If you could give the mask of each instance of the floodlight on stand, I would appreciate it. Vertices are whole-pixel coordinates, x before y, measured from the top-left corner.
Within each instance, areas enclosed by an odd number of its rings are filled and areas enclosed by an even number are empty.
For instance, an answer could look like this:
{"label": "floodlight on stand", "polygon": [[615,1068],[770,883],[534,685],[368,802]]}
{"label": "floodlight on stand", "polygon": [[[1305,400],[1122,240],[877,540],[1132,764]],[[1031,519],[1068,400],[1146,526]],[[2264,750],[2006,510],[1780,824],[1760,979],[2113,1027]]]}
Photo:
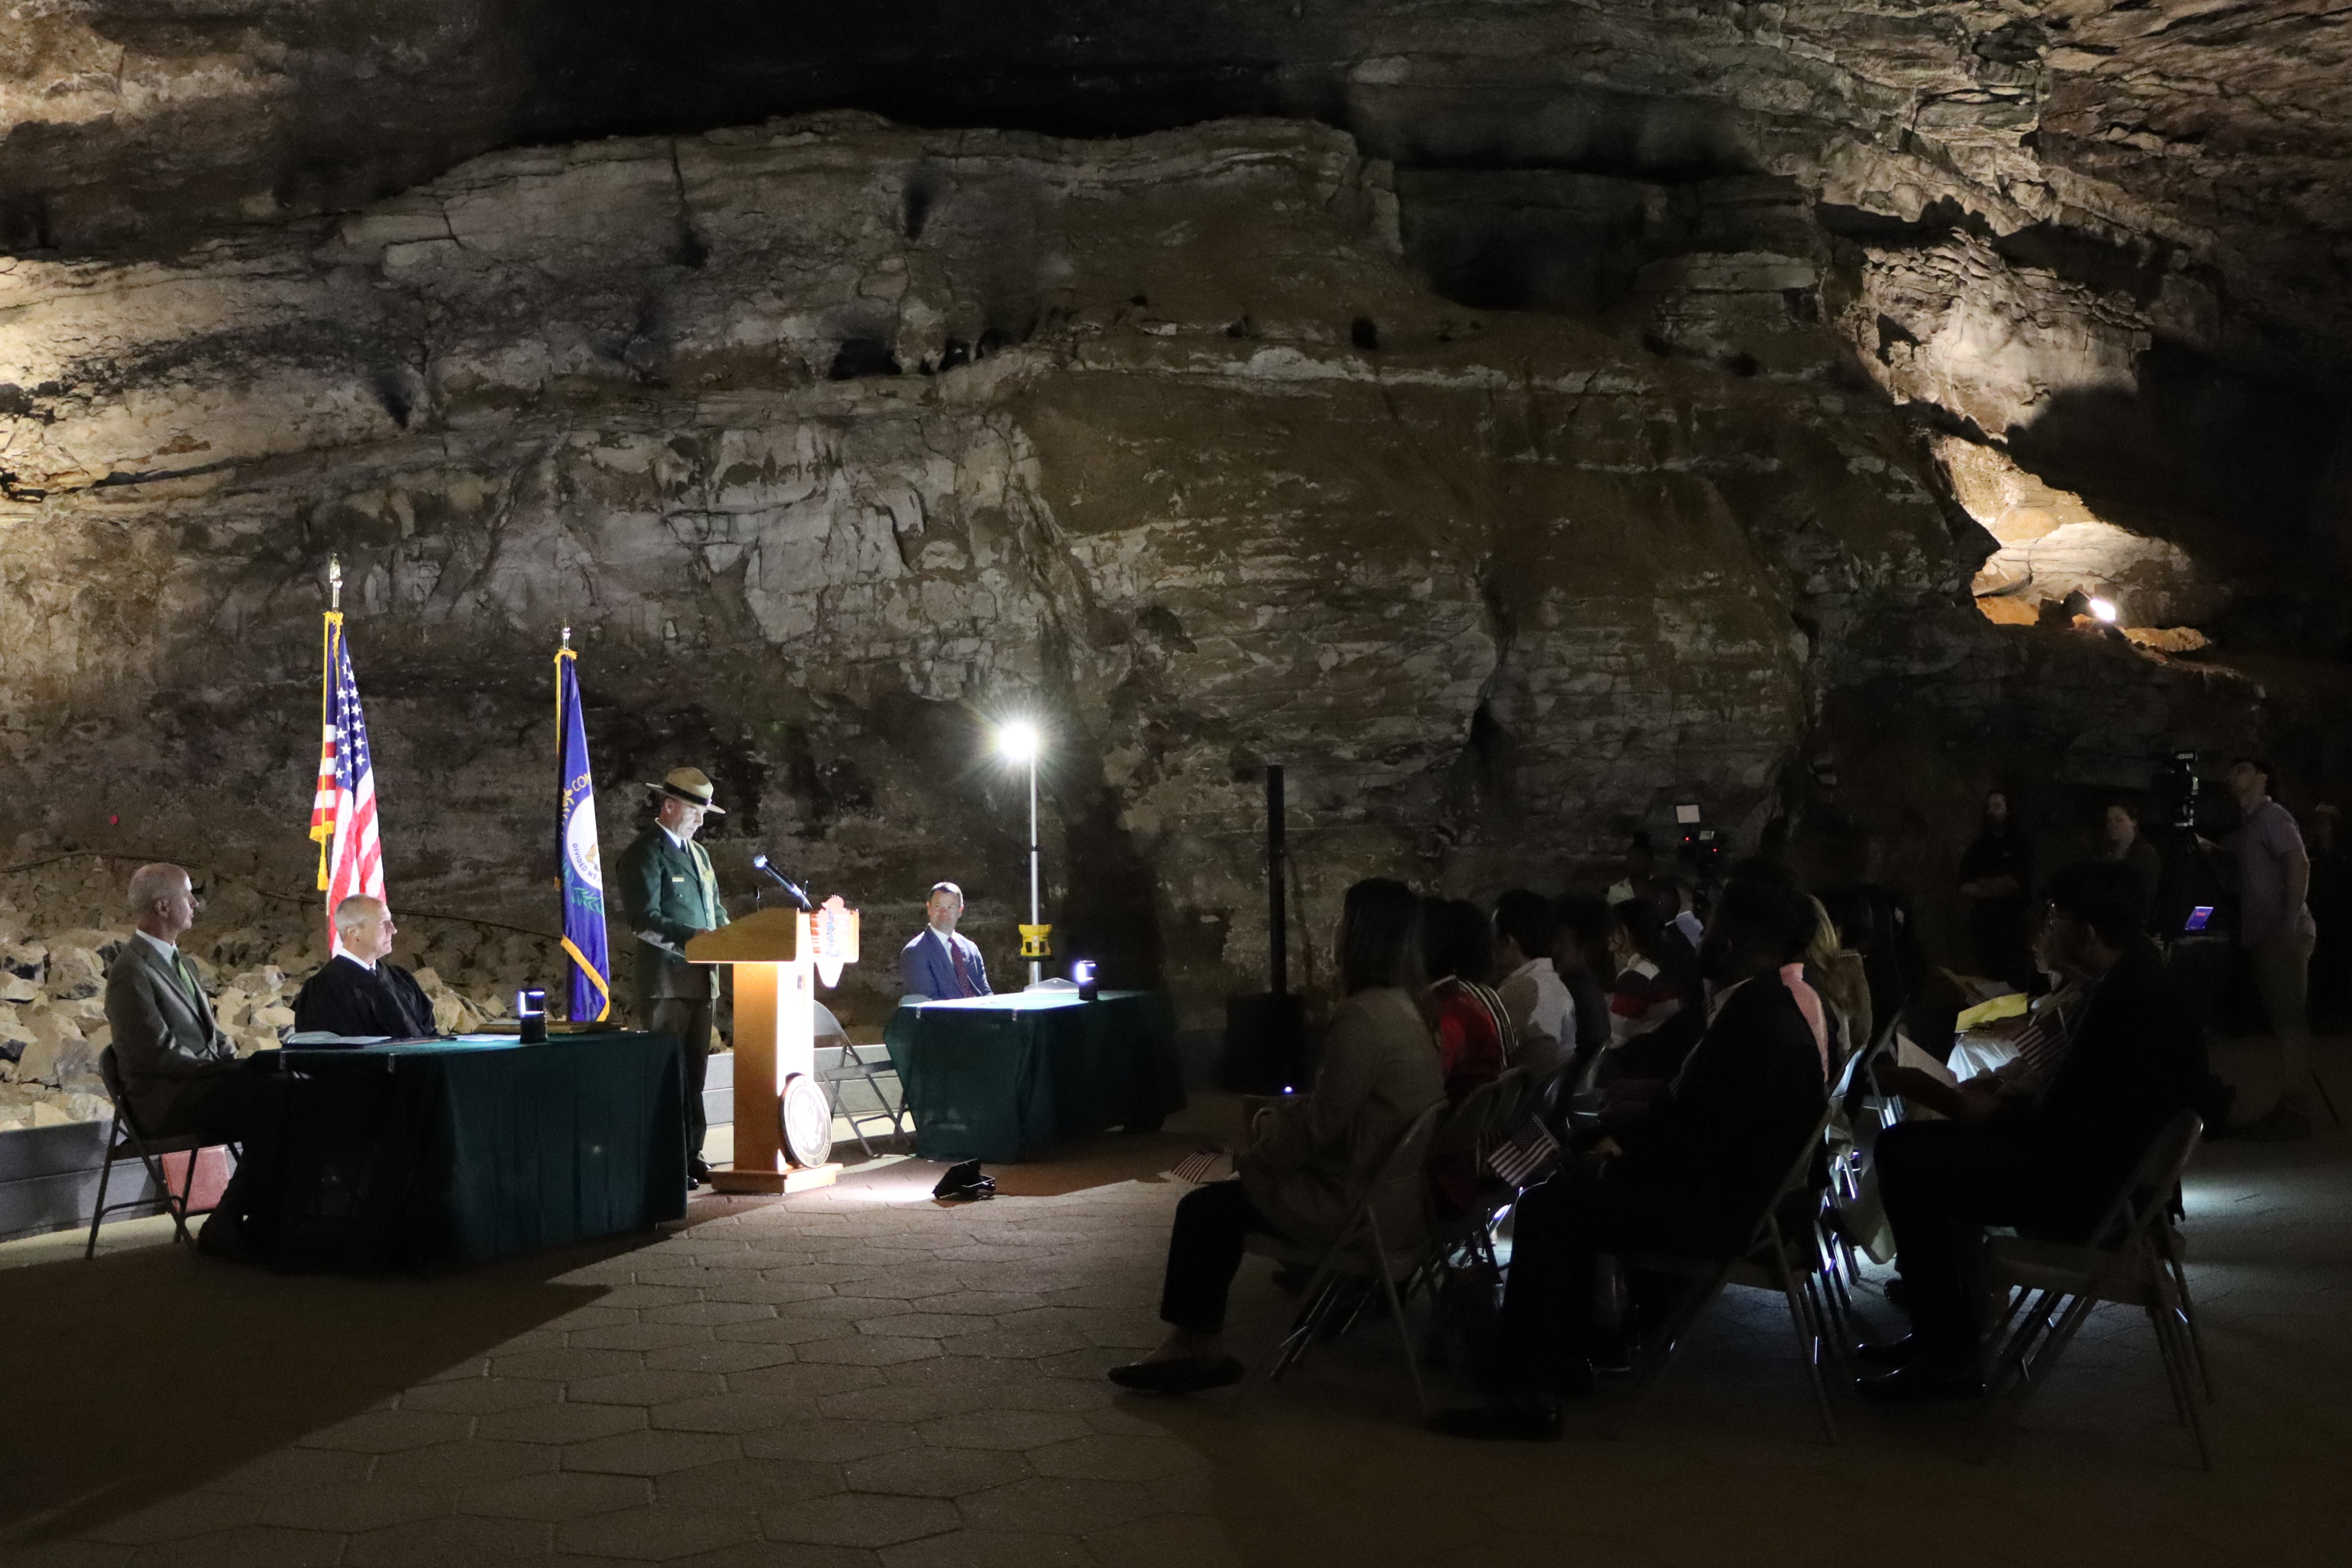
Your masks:
{"label": "floodlight on stand", "polygon": [[1036,764],[1041,744],[1039,731],[1033,722],[1022,719],[1001,725],[996,737],[997,751],[1009,761],[1025,765],[1028,773],[1029,825],[1030,920],[1022,929],[1024,956],[1029,960],[1029,981],[1034,985],[1042,979],[1043,957],[1050,952],[1049,929],[1042,921],[1040,857],[1037,826]]}
{"label": "floodlight on stand", "polygon": [[2090,597],[2087,602],[2087,607],[2092,616],[2101,623],[2111,626],[2116,624],[2119,615],[2118,606],[2112,601],[2103,597]]}
{"label": "floodlight on stand", "polygon": [[1034,763],[1039,750],[1039,734],[1035,725],[1024,721],[1018,721],[1001,726],[997,735],[997,749],[1007,760],[1018,763]]}

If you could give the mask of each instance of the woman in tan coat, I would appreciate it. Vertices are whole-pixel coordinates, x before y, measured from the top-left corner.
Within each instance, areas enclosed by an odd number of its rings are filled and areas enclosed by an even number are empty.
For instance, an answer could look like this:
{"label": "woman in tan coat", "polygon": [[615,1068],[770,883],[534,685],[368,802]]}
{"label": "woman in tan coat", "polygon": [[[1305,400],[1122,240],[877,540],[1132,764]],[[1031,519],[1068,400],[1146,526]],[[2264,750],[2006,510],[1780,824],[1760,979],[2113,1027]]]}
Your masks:
{"label": "woman in tan coat", "polygon": [[[1420,902],[1409,888],[1391,879],[1369,879],[1349,889],[1335,939],[1335,961],[1348,995],[1333,1016],[1312,1090],[1303,1102],[1284,1107],[1269,1134],[1236,1157],[1236,1178],[1200,1188],[1179,1203],[1169,1247],[1160,1316],[1171,1331],[1150,1358],[1111,1371],[1112,1381],[1140,1391],[1179,1394],[1239,1382],[1244,1368],[1225,1352],[1222,1337],[1226,1299],[1250,1230],[1269,1231],[1305,1246],[1328,1245],[1345,1220],[1349,1200],[1413,1119],[1445,1097],[1433,1037],[1414,999],[1421,984]],[[1423,1218],[1417,1205],[1412,1214],[1382,1215],[1384,1236],[1412,1236]]]}

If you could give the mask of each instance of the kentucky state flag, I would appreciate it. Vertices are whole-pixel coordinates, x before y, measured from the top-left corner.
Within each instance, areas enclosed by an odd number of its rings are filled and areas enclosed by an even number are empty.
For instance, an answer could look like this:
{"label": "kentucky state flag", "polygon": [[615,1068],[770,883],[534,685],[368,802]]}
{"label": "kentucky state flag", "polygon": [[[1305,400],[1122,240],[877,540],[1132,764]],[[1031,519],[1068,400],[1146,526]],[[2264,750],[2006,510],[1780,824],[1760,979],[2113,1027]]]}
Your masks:
{"label": "kentucky state flag", "polygon": [[570,1018],[574,1021],[603,1021],[611,1016],[607,935],[593,780],[585,739],[574,652],[569,647],[568,643],[556,655],[561,794],[560,859],[563,905],[563,949],[570,962]]}

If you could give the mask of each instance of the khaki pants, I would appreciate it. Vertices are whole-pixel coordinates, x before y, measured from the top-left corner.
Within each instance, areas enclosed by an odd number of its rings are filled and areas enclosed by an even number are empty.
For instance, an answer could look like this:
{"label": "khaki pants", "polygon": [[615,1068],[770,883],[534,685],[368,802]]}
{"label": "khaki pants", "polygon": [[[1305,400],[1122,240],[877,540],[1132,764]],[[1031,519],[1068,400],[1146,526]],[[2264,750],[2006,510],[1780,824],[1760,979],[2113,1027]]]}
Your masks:
{"label": "khaki pants", "polygon": [[709,1058],[712,1046],[713,1002],[709,999],[667,997],[652,999],[642,1005],[643,1027],[650,1033],[673,1035],[679,1040],[682,1064],[688,1154],[690,1163],[702,1163],[707,1123],[703,1096]]}
{"label": "khaki pants", "polygon": [[2279,1103],[2308,1110],[2314,1100],[2314,1083],[2307,1008],[2308,971],[2315,940],[2307,934],[2247,945],[2255,981],[2268,1025],[2279,1041],[2282,1072]]}

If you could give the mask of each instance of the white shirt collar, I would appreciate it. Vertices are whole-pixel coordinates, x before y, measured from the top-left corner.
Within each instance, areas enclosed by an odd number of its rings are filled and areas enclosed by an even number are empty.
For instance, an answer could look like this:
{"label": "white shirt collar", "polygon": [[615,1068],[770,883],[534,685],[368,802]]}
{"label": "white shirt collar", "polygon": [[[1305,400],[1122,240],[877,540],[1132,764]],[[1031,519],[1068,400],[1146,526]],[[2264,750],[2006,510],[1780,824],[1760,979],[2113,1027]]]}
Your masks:
{"label": "white shirt collar", "polygon": [[376,962],[361,960],[353,953],[346,951],[339,956],[372,973],[376,973],[378,967]]}
{"label": "white shirt collar", "polygon": [[665,824],[657,824],[663,832],[677,847],[683,851],[687,849],[689,841],[682,837]]}
{"label": "white shirt collar", "polygon": [[134,935],[145,941],[168,961],[176,961],[179,951],[174,943],[166,942],[142,930],[134,930]]}
{"label": "white shirt collar", "polygon": [[1518,969],[1515,970],[1509,978],[1513,980],[1553,970],[1552,960],[1547,955],[1527,960]]}

